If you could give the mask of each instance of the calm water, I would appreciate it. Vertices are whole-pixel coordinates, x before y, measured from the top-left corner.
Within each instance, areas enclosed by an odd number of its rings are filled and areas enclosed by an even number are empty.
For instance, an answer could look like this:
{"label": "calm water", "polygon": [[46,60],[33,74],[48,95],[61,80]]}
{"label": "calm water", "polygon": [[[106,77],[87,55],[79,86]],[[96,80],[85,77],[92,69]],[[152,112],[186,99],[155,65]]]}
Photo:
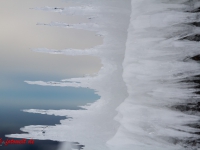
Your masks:
{"label": "calm water", "polygon": [[[67,7],[69,4],[54,0],[20,0],[16,2],[15,0],[1,0],[0,11],[1,22],[0,23],[0,105],[0,138],[6,139],[5,135],[8,134],[21,133],[20,128],[29,125],[52,125],[59,124],[60,119],[65,119],[65,117],[61,117],[27,113],[20,111],[24,109],[80,109],[78,106],[93,102],[99,98],[97,95],[95,95],[93,90],[82,88],[60,87],[50,87],[46,86],[30,85],[24,82],[25,80],[36,81],[34,80],[51,81],[57,81],[72,77],[77,77],[92,73],[97,72],[101,66],[99,59],[89,56],[78,56],[76,57],[60,55],[54,55],[32,52],[29,48],[48,48],[55,49],[76,48],[81,49],[93,47],[102,43],[102,39],[93,32],[78,30],[40,26],[36,26],[37,21],[38,22],[48,23],[52,21],[58,21],[71,23],[84,22],[88,22],[87,18],[83,18],[76,16],[66,16],[54,13],[37,11],[28,8],[39,6]],[[47,141],[41,141],[37,140],[34,145],[13,145],[0,147],[0,149],[13,150],[32,150],[30,149],[39,150],[56,150],[59,146],[59,142]]]}

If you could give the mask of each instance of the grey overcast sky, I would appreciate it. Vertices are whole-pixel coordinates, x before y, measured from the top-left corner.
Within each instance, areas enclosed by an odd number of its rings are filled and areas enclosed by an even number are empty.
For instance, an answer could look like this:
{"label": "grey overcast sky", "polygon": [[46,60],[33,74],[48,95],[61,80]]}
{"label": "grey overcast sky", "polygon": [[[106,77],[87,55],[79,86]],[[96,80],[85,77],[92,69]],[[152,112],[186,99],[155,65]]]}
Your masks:
{"label": "grey overcast sky", "polygon": [[74,48],[81,49],[90,48],[103,43],[101,37],[95,36],[95,32],[86,31],[82,30],[70,29],[54,27],[42,26],[37,26],[36,23],[48,23],[52,21],[64,22],[71,23],[88,22],[87,18],[82,16],[72,16],[62,15],[58,13],[39,11],[34,10],[29,8],[44,6],[61,7],[66,7],[70,5],[58,0],[19,0],[15,1],[11,0],[1,0],[0,11],[0,19],[1,17],[0,26],[0,69],[5,73],[11,73],[14,75],[15,73],[22,74],[36,74],[39,76],[40,74],[44,76],[53,75],[63,78],[61,79],[76,76],[81,76],[84,74],[88,74],[96,72],[100,69],[101,63],[99,59],[95,57],[87,56],[76,56],[54,55],[50,54],[38,53],[31,51],[30,48],[38,48],[61,49]]}

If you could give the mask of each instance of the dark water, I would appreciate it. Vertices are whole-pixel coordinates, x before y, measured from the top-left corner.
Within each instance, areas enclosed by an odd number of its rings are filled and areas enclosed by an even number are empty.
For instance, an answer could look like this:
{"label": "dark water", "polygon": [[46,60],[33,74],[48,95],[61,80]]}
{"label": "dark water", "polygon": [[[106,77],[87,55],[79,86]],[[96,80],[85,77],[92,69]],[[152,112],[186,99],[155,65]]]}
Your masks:
{"label": "dark water", "polygon": [[57,150],[59,147],[60,143],[55,141],[50,141],[46,140],[42,141],[36,141],[35,139],[34,144],[27,144],[15,145],[1,146],[0,149],[3,150]]}
{"label": "dark water", "polygon": [[[25,79],[35,80],[39,76],[29,75],[23,75],[15,73],[16,74],[10,74],[2,73],[0,76],[0,80],[2,84],[0,86],[0,138],[5,141],[13,138],[7,138],[6,135],[10,134],[21,133],[20,128],[25,126],[32,125],[52,125],[59,124],[61,119],[66,119],[66,117],[61,117],[50,115],[34,114],[21,111],[21,110],[26,109],[74,109],[72,110],[81,109],[78,106],[93,102],[100,97],[93,92],[95,91],[85,88],[59,87],[55,87],[34,85],[30,85],[24,82],[24,78]],[[60,142],[44,140],[35,140],[35,143],[32,145],[26,144],[20,145],[16,145],[0,146],[0,149],[5,150],[52,150],[56,150],[59,148]],[[59,78],[55,76],[50,76],[46,77],[41,75],[39,79],[48,80],[53,80],[55,81]]]}
{"label": "dark water", "polygon": [[[18,133],[22,133],[19,128],[30,125],[52,125],[59,124],[61,119],[66,119],[66,117],[62,117],[47,115],[35,114],[23,112],[20,110],[27,109],[80,109],[78,106],[93,102],[99,98],[92,90],[84,88],[58,87],[41,86],[35,85],[30,85],[24,82],[25,80],[32,81],[59,81],[63,79],[74,77],[78,77],[98,71],[101,66],[99,59],[88,56],[76,56],[78,57],[59,55],[53,55],[33,52],[29,49],[34,48],[44,48],[57,49],[76,48],[80,49],[89,48],[97,45],[102,42],[99,37],[95,36],[95,33],[87,31],[36,26],[37,22],[43,22],[48,23],[52,21],[75,23],[88,20],[85,18],[60,15],[56,13],[52,13],[32,10],[33,7],[48,6],[66,7],[69,5],[57,0],[20,0],[16,2],[15,0],[2,0],[0,7],[0,15],[1,19],[0,24],[0,139],[7,140],[6,135]],[[60,142],[44,140],[36,140],[33,145],[26,144],[20,145],[16,145],[0,146],[0,150],[55,150],[59,148]]]}
{"label": "dark water", "polygon": [[[20,128],[25,126],[32,125],[52,125],[59,124],[61,119],[66,119],[66,117],[60,117],[51,115],[47,115],[27,113],[20,110],[27,109],[81,109],[77,106],[83,105],[87,103],[90,103],[99,98],[94,92],[95,91],[85,88],[58,87],[41,86],[35,85],[30,85],[22,81],[24,77],[16,74],[14,75],[5,75],[1,74],[1,78],[4,82],[5,87],[0,86],[0,138],[5,141],[13,138],[7,138],[6,135],[10,134],[21,133]],[[32,150],[30,149],[39,150],[47,149],[50,150],[55,150],[60,146],[60,142],[44,140],[35,140],[35,143],[32,145],[27,144],[19,145],[15,145],[1,146],[0,149],[4,150]],[[11,79],[6,81],[6,78]],[[54,79],[50,77],[49,79]]]}

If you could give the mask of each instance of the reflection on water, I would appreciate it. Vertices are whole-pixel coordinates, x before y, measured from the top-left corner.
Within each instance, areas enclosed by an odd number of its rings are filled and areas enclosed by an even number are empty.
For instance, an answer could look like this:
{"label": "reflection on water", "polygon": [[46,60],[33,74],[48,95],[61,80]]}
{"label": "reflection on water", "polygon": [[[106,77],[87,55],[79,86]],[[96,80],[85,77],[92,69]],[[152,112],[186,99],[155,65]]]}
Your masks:
{"label": "reflection on water", "polygon": [[15,145],[1,146],[0,149],[3,150],[59,150],[59,147],[61,143],[59,142],[54,141],[42,140],[44,141],[35,140],[33,145],[26,144],[20,145]]}
{"label": "reflection on water", "polygon": [[[92,32],[81,30],[59,28],[53,27],[37,26],[37,22],[46,23],[53,21],[72,23],[88,22],[87,18],[75,16],[66,16],[56,13],[37,11],[29,8],[40,6],[67,7],[69,4],[56,0],[1,0],[0,11],[0,16],[1,20],[0,25],[0,68],[1,72],[0,77],[0,118],[1,122],[0,127],[0,138],[6,139],[5,134],[21,133],[20,128],[29,125],[51,125],[58,124],[61,119],[65,119],[67,117],[62,117],[25,113],[19,110],[26,109],[79,109],[77,106],[92,102],[99,98],[92,90],[81,88],[57,87],[49,87],[33,85],[29,85],[24,82],[26,80],[31,80],[56,81],[67,78],[82,76],[87,73],[88,74],[97,72],[101,66],[99,59],[89,56],[76,56],[53,55],[33,52],[29,49],[34,48],[39,48],[62,49],[70,48],[83,49],[93,47],[102,43],[102,39]],[[1,147],[2,150],[33,150],[56,150],[59,146],[59,142],[47,141],[42,141],[36,140],[34,145],[13,145]]]}

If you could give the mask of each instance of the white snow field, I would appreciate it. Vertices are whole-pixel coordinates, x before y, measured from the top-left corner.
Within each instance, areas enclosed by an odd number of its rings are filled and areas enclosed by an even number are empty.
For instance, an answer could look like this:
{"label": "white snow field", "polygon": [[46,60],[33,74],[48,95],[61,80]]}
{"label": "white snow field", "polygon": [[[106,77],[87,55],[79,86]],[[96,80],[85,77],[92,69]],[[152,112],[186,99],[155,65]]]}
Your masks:
{"label": "white snow field", "polygon": [[[7,135],[7,137],[41,139],[46,139],[58,141],[77,142],[85,146],[84,150],[185,150],[198,150],[200,147],[198,144],[191,146],[185,141],[190,138],[197,141],[199,137],[196,133],[200,130],[186,125],[199,122],[200,118],[197,113],[185,113],[171,108],[178,104],[184,104],[188,99],[200,97],[194,93],[197,89],[191,88],[193,83],[181,82],[186,78],[191,77],[199,74],[199,64],[195,61],[190,60],[184,61],[185,58],[194,56],[199,54],[200,42],[185,39],[189,36],[200,34],[200,30],[197,26],[193,26],[188,23],[200,21],[199,13],[191,13],[191,11],[200,7],[200,2],[197,0],[108,0],[66,0],[66,2],[74,3],[76,6],[65,8],[37,7],[35,11],[49,11],[69,15],[82,15],[88,17],[90,23],[71,24],[59,22],[52,22],[48,24],[38,23],[38,25],[54,26],[68,28],[74,28],[80,30],[91,30],[96,32],[98,36],[104,37],[104,44],[90,49],[81,50],[77,49],[54,50],[44,48],[32,49],[33,51],[52,54],[75,55],[93,55],[101,58],[103,66],[96,76],[86,76],[82,78],[75,78],[63,80],[59,82],[49,81],[50,82],[38,81],[24,81],[29,84],[35,84],[43,86],[62,86],[83,87],[93,89],[102,97],[96,102],[82,107],[87,110],[38,110],[32,109],[23,111],[31,113],[37,113],[51,115],[72,117],[71,119],[61,120],[61,124],[45,127],[45,134],[41,132],[45,126],[37,125],[39,126],[32,125],[21,128],[21,130],[28,133]],[[62,144],[61,150],[74,149],[67,144]]]}

